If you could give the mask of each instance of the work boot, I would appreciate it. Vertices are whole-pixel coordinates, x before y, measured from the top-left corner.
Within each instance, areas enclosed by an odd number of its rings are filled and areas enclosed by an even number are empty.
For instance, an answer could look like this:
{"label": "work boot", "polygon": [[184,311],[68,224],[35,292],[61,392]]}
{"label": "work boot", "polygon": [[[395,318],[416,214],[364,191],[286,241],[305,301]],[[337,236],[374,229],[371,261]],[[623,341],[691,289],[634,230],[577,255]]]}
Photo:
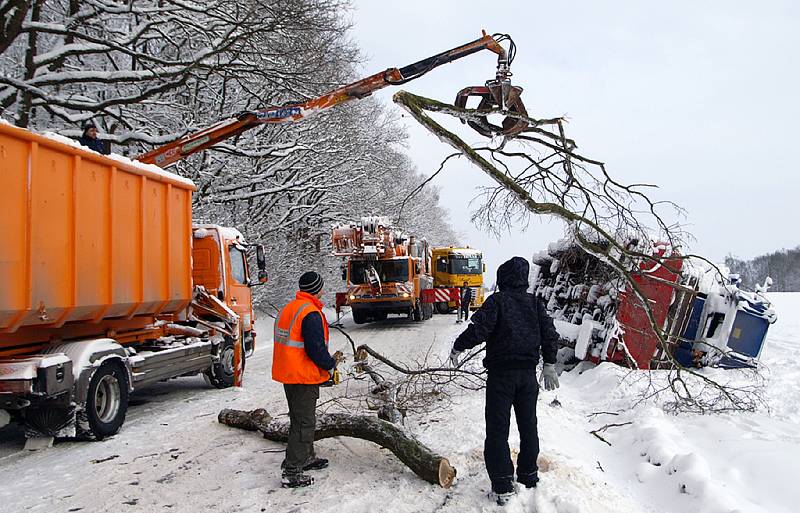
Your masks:
{"label": "work boot", "polygon": [[303,471],[320,470],[328,467],[329,463],[329,459],[315,457],[311,457],[303,467]]}
{"label": "work boot", "polygon": [[309,486],[314,483],[314,477],[298,472],[285,472],[282,474],[281,485],[284,488],[296,488]]}

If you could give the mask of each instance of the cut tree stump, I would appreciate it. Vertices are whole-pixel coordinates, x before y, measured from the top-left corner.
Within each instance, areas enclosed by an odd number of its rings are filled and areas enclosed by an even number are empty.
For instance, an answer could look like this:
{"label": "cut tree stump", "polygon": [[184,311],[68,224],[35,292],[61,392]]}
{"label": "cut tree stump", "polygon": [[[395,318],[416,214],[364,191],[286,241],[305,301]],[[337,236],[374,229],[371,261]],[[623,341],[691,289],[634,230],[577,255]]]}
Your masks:
{"label": "cut tree stump", "polygon": [[[370,441],[388,449],[416,474],[427,482],[446,488],[450,487],[456,475],[456,469],[450,465],[447,459],[435,453],[412,437],[398,426],[375,417],[368,416],[333,413],[316,416],[315,440],[339,436],[358,438]],[[223,409],[218,416],[218,421],[229,426],[263,433],[264,437],[272,441],[285,443],[288,439],[289,423],[273,421],[272,416],[264,409],[249,411]]]}

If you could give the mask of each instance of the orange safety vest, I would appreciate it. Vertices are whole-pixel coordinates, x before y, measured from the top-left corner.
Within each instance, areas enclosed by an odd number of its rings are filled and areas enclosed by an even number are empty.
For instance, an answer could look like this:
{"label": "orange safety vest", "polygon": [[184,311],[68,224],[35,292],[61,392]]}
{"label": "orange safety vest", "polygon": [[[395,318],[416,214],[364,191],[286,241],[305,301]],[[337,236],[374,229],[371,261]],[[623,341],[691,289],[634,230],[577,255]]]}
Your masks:
{"label": "orange safety vest", "polygon": [[306,315],[313,312],[319,312],[322,318],[325,342],[327,347],[329,338],[328,324],[322,309],[323,304],[314,296],[305,292],[297,292],[296,299],[287,304],[281,311],[277,317],[274,326],[274,347],[272,371],[272,379],[285,384],[319,384],[328,380],[330,376],[328,371],[319,367],[310,359],[305,350],[302,332],[302,322]]}

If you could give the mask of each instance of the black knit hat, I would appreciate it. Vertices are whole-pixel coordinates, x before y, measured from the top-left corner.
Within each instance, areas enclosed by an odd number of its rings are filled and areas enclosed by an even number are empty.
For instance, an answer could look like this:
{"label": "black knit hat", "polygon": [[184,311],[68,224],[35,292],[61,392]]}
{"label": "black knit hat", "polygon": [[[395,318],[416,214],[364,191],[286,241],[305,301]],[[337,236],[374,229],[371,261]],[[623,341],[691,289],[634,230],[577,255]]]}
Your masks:
{"label": "black knit hat", "polygon": [[318,273],[313,271],[308,271],[301,276],[299,280],[299,290],[311,294],[317,294],[322,290],[324,283],[322,276]]}

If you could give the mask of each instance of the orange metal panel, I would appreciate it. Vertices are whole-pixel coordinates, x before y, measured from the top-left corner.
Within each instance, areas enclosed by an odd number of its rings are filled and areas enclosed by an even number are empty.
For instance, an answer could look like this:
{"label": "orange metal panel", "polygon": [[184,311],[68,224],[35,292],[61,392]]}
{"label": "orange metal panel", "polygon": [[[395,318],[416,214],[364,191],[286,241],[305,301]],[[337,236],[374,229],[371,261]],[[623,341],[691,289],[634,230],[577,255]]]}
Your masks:
{"label": "orange metal panel", "polygon": [[191,300],[191,195],[194,188],[185,181],[156,170],[149,170],[46,138],[23,129],[0,123],[0,201],[4,240],[0,248],[0,349],[43,341],[73,333],[103,333],[112,319],[178,312]]}

